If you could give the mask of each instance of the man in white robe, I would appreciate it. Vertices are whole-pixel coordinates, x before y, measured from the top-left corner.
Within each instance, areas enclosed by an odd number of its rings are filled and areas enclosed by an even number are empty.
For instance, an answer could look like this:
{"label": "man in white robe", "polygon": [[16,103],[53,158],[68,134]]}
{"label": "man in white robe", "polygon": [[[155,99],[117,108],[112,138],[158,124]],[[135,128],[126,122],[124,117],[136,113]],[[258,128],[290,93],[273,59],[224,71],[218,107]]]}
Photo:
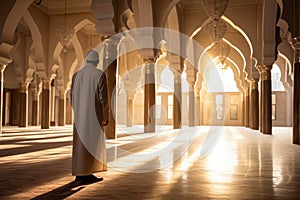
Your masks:
{"label": "man in white robe", "polygon": [[89,183],[102,180],[93,175],[93,173],[99,172],[107,170],[106,159],[105,135],[102,127],[108,124],[109,115],[108,98],[106,76],[104,72],[96,68],[99,62],[99,55],[96,51],[92,50],[88,52],[86,59],[86,65],[80,70],[73,75],[71,90],[71,101],[74,112],[73,144],[72,161],[72,175],[76,176],[75,181],[81,181]]}

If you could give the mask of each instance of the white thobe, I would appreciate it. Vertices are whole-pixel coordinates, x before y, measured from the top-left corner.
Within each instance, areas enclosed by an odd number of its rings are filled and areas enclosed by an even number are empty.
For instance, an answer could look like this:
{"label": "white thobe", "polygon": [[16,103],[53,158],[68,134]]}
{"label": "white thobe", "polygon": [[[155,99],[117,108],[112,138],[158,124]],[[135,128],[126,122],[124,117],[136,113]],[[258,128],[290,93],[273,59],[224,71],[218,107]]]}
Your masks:
{"label": "white thobe", "polygon": [[105,73],[92,64],[86,64],[83,68],[73,75],[71,90],[71,100],[74,113],[73,147],[72,158],[72,174],[75,176],[89,175],[93,173],[107,170],[106,159],[105,135],[103,129],[102,122],[108,120],[108,107],[107,86]]}

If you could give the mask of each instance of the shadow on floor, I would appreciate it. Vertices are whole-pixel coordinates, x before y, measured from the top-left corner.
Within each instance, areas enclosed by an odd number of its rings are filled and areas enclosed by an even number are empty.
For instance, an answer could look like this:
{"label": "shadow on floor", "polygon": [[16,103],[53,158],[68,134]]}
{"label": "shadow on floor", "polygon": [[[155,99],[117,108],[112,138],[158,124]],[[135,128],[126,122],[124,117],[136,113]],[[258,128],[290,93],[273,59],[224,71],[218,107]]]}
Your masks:
{"label": "shadow on floor", "polygon": [[32,200],[39,200],[46,199],[44,200],[53,199],[64,199],[70,196],[86,187],[88,185],[96,183],[103,181],[103,178],[98,178],[95,180],[96,179],[90,180],[85,180],[73,181],[67,184],[48,192],[40,195],[36,197],[32,198]]}
{"label": "shadow on floor", "polygon": [[36,200],[53,199],[64,199],[83,189],[87,185],[80,185],[80,183],[73,181],[69,183],[53,190],[43,194],[36,197],[32,198],[32,200]]}

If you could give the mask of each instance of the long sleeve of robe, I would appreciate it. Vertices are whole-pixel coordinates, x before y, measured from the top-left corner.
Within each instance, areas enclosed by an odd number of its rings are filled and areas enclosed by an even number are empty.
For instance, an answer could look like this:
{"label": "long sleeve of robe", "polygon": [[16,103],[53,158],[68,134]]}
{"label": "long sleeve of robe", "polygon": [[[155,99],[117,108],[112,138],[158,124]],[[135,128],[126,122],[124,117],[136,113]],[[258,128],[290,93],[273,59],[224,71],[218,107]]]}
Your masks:
{"label": "long sleeve of robe", "polygon": [[105,137],[103,129],[102,122],[108,120],[109,115],[108,108],[107,85],[105,73],[91,64],[88,64],[73,75],[71,89],[71,101],[74,112],[73,146],[72,157],[72,174],[75,176],[89,175],[93,173],[107,170],[106,159]]}

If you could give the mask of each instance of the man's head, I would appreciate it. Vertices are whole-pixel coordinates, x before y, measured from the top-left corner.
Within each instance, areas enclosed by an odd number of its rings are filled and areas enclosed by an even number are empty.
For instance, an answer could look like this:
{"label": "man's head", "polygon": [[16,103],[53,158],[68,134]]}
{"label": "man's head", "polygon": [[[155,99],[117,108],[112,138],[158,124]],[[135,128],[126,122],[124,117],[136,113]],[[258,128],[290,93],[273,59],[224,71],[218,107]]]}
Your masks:
{"label": "man's head", "polygon": [[96,66],[98,65],[99,61],[99,55],[97,51],[91,50],[87,53],[86,57],[86,61],[87,63],[91,63],[95,65]]}

